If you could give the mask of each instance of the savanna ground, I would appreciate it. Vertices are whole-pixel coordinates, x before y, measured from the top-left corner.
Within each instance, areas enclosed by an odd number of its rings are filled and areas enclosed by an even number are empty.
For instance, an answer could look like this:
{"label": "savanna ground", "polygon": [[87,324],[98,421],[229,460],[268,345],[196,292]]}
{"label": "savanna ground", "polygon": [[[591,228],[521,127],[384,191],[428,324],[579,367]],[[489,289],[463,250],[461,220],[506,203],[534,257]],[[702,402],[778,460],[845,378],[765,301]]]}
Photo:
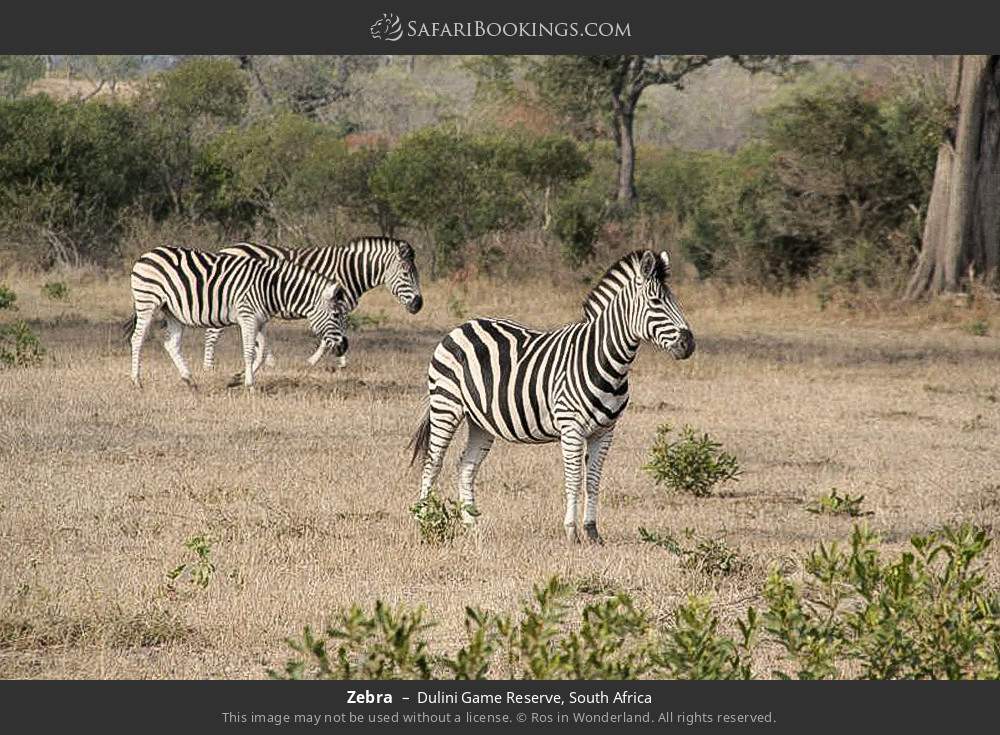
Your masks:
{"label": "savanna ground", "polygon": [[[771,564],[791,566],[820,542],[848,539],[853,520],[810,514],[803,506],[833,488],[865,497],[866,520],[896,552],[911,535],[963,519],[992,525],[1000,507],[1000,341],[962,328],[976,322],[1000,330],[996,307],[942,304],[884,311],[820,307],[810,292],[781,297],[745,295],[687,283],[678,287],[699,344],[693,359],[681,363],[646,347],[634,370],[632,397],[606,465],[599,519],[606,546],[566,546],[562,528],[562,471],[557,448],[496,445],[479,476],[480,530],[444,547],[422,545],[409,510],[419,483],[405,448],[422,410],[426,365],[436,340],[465,316],[498,314],[541,326],[576,319],[585,287],[553,289],[549,284],[425,283],[425,309],[411,318],[380,291],[366,297],[361,312],[386,318],[354,334],[346,371],[303,367],[313,345],[304,323],[280,324],[273,330],[279,366],[262,374],[256,396],[225,386],[239,366],[235,332],[220,341],[218,372],[195,371],[199,392],[187,391],[159,343],[150,339],[143,353],[145,389],[133,390],[120,325],[131,311],[126,278],[82,274],[68,278],[70,298],[54,302],[41,294],[42,278],[9,276],[20,311],[0,313],[0,322],[26,319],[49,351],[41,367],[0,370],[0,677],[258,678],[289,656],[283,639],[355,601],[423,604],[438,624],[426,633],[432,643],[451,646],[462,640],[465,604],[514,613],[536,582],[557,573],[574,584],[579,605],[621,588],[661,619],[690,593],[709,594],[727,620],[755,602]],[[706,430],[739,458],[745,474],[707,499],[673,495],[657,487],[641,469],[659,423]],[[639,539],[638,526],[680,534],[686,528],[723,539],[751,562],[747,571],[717,579],[681,568],[678,558]],[[184,542],[200,534],[209,537],[215,570],[204,589],[166,574],[195,558]],[[200,333],[187,332],[184,350],[193,366],[200,365]],[[991,584],[998,581],[998,548],[990,549]],[[453,494],[453,446],[444,487]]]}

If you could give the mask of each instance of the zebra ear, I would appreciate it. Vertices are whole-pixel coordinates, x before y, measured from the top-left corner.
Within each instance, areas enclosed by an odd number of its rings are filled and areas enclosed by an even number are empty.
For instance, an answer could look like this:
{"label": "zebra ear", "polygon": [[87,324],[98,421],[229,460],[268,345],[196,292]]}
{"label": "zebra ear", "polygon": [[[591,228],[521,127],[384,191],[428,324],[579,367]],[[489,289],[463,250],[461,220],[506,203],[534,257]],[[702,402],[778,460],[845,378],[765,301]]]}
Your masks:
{"label": "zebra ear", "polygon": [[661,263],[663,278],[668,278],[671,274],[671,269],[670,260],[667,251],[660,251],[659,258]]}
{"label": "zebra ear", "polygon": [[639,271],[643,279],[648,280],[655,277],[657,266],[657,259],[651,251],[645,251],[640,262]]}
{"label": "zebra ear", "polygon": [[398,242],[398,248],[400,257],[404,260],[410,261],[414,261],[414,251],[411,245],[406,242]]}
{"label": "zebra ear", "polygon": [[331,283],[325,287],[322,296],[325,301],[332,302],[342,301],[345,297],[345,293],[342,287],[337,283]]}

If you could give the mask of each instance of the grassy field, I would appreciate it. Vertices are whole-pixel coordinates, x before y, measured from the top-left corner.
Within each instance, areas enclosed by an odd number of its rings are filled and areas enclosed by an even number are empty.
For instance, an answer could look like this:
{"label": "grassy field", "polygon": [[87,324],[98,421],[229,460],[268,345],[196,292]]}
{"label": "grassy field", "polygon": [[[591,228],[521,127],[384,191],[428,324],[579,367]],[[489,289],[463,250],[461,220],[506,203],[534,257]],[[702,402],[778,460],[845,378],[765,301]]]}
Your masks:
{"label": "grassy field", "polygon": [[[867,522],[897,549],[912,535],[958,519],[992,524],[1000,507],[1000,344],[988,327],[1000,331],[996,310],[940,304],[907,311],[820,309],[814,296],[741,296],[692,285],[678,287],[699,344],[687,363],[645,348],[634,371],[632,398],[607,461],[599,518],[604,547],[566,546],[562,526],[561,464],[557,447],[496,446],[479,476],[480,530],[444,547],[422,546],[408,509],[417,496],[418,472],[407,467],[406,444],[421,412],[427,360],[440,335],[467,316],[502,315],[543,327],[577,318],[584,287],[552,289],[545,284],[427,283],[424,310],[411,318],[380,291],[366,298],[361,311],[385,320],[353,335],[346,371],[303,367],[313,345],[304,323],[280,324],[273,331],[279,366],[262,374],[257,395],[225,387],[238,365],[236,333],[223,337],[216,374],[195,371],[199,392],[186,390],[159,344],[146,343],[143,392],[132,389],[120,326],[131,310],[125,278],[71,276],[68,299],[56,302],[41,294],[42,279],[9,275],[3,280],[18,293],[18,312],[0,311],[0,324],[25,318],[48,350],[43,367],[0,370],[0,677],[259,677],[288,656],[283,639],[354,601],[424,604],[439,624],[427,633],[433,642],[458,642],[466,603],[513,612],[537,582],[558,573],[576,584],[580,604],[621,587],[663,617],[690,593],[711,593],[724,617],[741,613],[756,597],[771,564],[795,565],[796,557],[821,541],[848,538],[852,520],[809,514],[804,505],[832,488],[866,497]],[[673,495],[656,488],[641,468],[659,423],[706,430],[740,459],[744,476],[707,499]],[[714,578],[680,568],[677,557],[639,540],[639,525],[679,534],[686,527],[724,539],[751,563],[737,576]],[[200,534],[210,538],[215,571],[205,588],[167,578],[167,572],[195,558],[184,542]],[[200,365],[200,334],[188,332],[184,349],[193,365]],[[452,493],[454,448],[445,487]],[[997,583],[997,544],[990,576]]]}

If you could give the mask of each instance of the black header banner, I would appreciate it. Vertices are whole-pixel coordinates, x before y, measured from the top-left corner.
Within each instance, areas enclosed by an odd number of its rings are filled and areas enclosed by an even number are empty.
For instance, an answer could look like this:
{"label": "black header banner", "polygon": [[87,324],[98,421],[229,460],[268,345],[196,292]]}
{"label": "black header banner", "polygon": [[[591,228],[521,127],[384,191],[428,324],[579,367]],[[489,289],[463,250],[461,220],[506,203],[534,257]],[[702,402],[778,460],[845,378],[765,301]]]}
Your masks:
{"label": "black header banner", "polygon": [[336,0],[214,0],[210,1],[172,0],[168,2],[84,2],[12,3],[5,9],[0,31],[0,53],[170,53],[358,53],[362,54],[525,53],[918,53],[995,52],[1000,44],[1000,4],[961,0],[940,4],[857,2],[816,3],[768,0],[699,2],[672,0],[644,3],[504,1],[496,4],[451,0],[387,0],[376,3],[349,3]]}
{"label": "black header banner", "polygon": [[541,733],[618,732],[764,732],[776,734],[867,732],[987,732],[995,729],[995,704],[1000,685],[996,682],[615,682],[529,682],[487,681],[465,682],[267,682],[2,682],[0,688],[4,725],[7,732],[195,733],[294,732],[537,732]]}

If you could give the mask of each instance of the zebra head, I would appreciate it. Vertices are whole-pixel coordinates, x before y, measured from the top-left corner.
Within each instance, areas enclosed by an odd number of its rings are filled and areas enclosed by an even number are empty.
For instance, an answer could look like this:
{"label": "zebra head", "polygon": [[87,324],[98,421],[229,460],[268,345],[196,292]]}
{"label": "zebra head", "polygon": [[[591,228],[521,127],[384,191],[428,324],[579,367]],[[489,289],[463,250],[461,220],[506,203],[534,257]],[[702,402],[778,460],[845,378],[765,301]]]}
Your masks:
{"label": "zebra head", "polygon": [[411,245],[404,241],[394,241],[395,252],[391,254],[385,274],[385,284],[396,299],[412,314],[419,312],[422,307],[422,298],[419,281],[419,276],[414,259],[414,251]]}
{"label": "zebra head", "polygon": [[667,282],[670,274],[670,264],[668,254],[664,251],[657,255],[650,251],[644,251],[634,280],[638,296],[633,314],[638,321],[635,325],[637,335],[664,349],[676,359],[687,359],[695,350],[695,340],[678,303]]}
{"label": "zebra head", "polygon": [[308,315],[308,320],[313,332],[327,348],[331,349],[336,356],[344,355],[348,348],[348,341],[346,337],[346,315],[348,311],[345,292],[339,284],[329,283],[322,290],[318,299],[313,305]]}

